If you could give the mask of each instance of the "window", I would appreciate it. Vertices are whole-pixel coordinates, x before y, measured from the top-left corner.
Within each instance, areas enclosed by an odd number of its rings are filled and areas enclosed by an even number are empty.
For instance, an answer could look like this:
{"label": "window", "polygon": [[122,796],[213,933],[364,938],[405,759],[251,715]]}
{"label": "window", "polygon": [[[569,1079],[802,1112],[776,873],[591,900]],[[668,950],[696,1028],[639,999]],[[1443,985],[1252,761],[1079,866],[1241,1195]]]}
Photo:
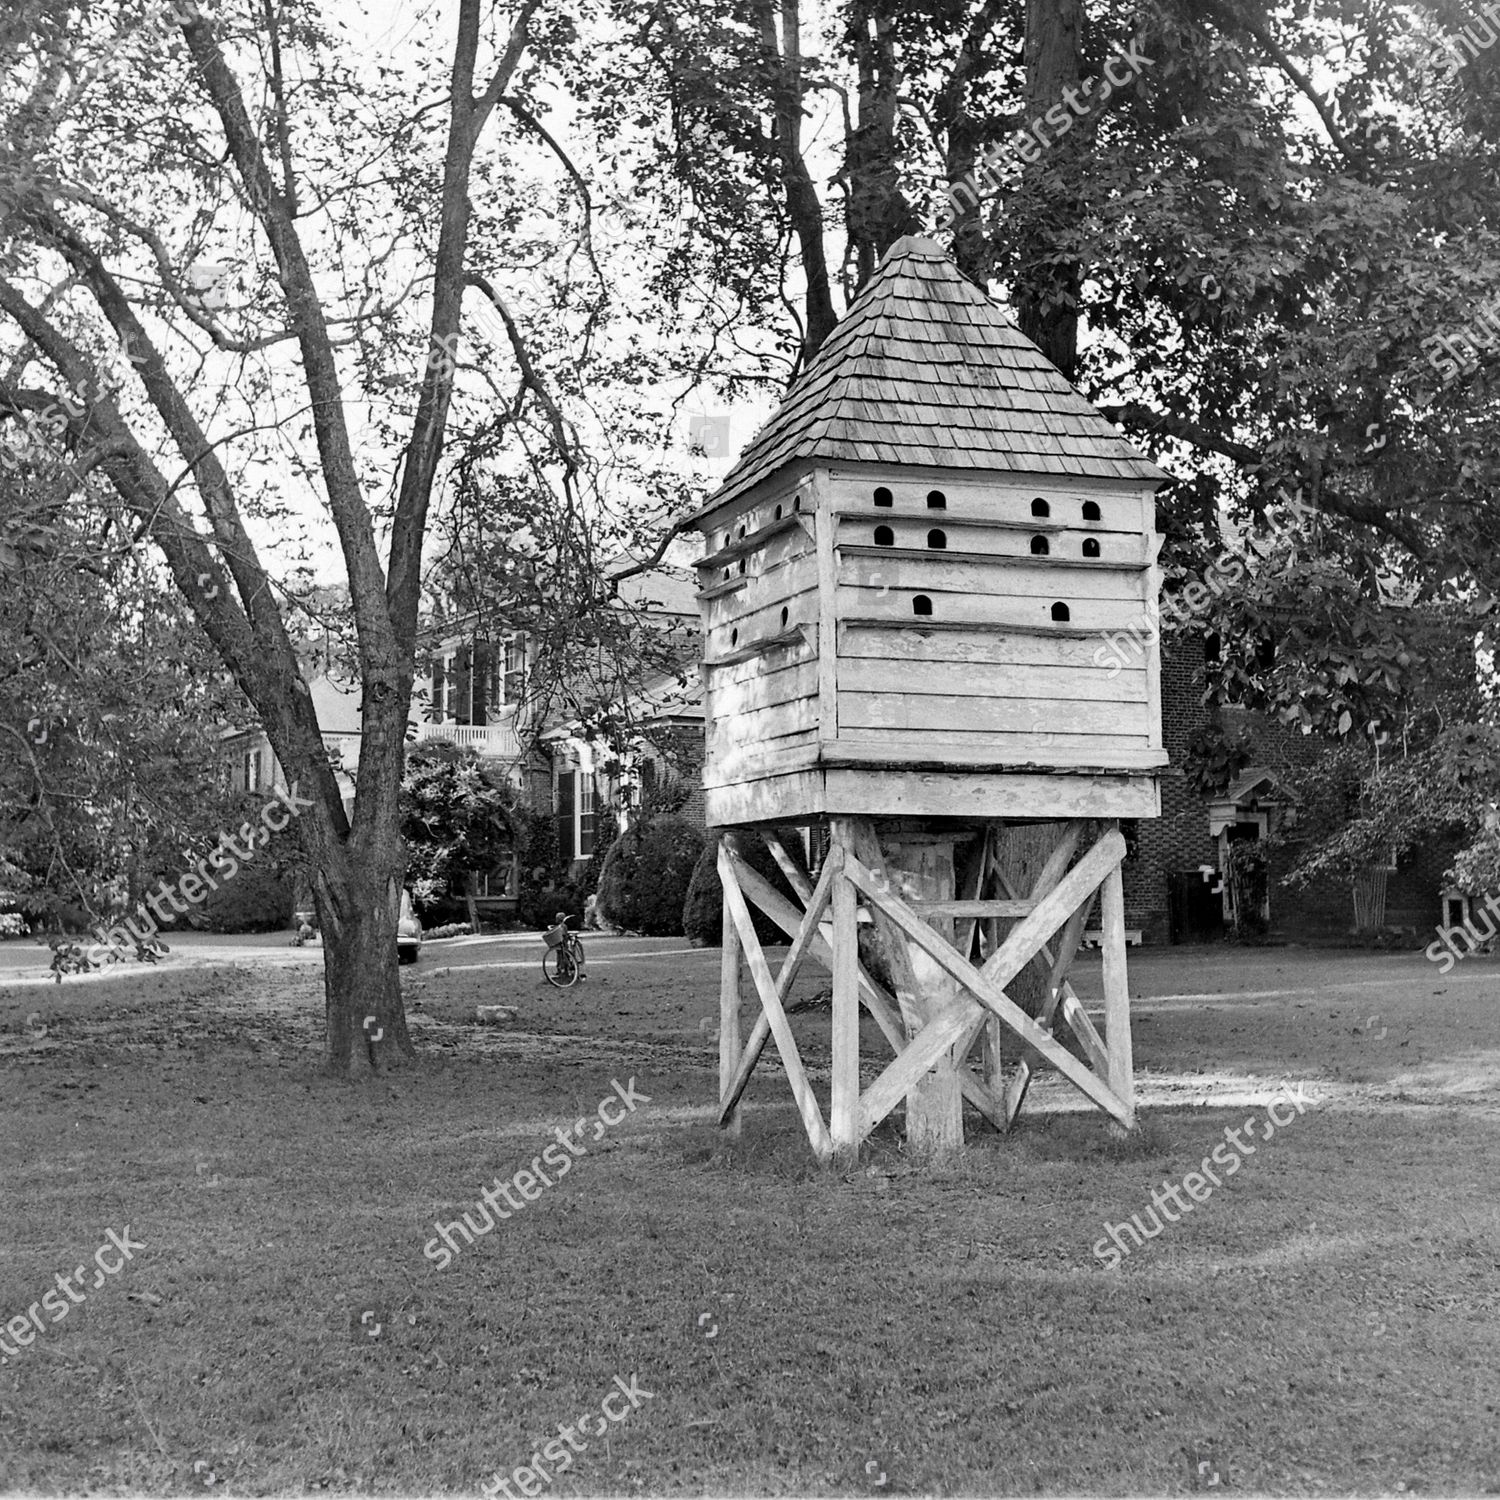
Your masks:
{"label": "window", "polygon": [[878,546],[893,546],[895,541],[893,529],[883,525],[876,528],[874,532],[874,543]]}
{"label": "window", "polygon": [[1055,602],[1051,607],[1051,619],[1055,622],[1067,622],[1070,618],[1069,606],[1062,602]]}
{"label": "window", "polygon": [[469,894],[479,899],[489,899],[513,897],[518,894],[518,874],[515,856],[513,852],[507,862],[488,872],[470,871],[467,877]]}
{"label": "window", "polygon": [[1083,557],[1096,558],[1100,557],[1100,542],[1094,538],[1086,538],[1082,545]]}
{"label": "window", "polygon": [[1031,513],[1033,517],[1045,518],[1050,516],[1050,506],[1045,499],[1038,497],[1031,502]]}
{"label": "window", "polygon": [[940,529],[932,529],[927,535],[927,545],[929,549],[939,550],[946,549],[947,541],[945,532]]}
{"label": "window", "polygon": [[1098,521],[1102,519],[1101,510],[1099,504],[1093,501],[1085,501],[1082,506],[1082,518],[1086,521]]}
{"label": "window", "polygon": [[594,851],[596,815],[595,789],[593,772],[576,766],[558,768],[555,793],[556,820],[559,854],[564,863],[589,857]]}
{"label": "window", "polygon": [[554,796],[555,816],[559,858],[565,864],[572,861],[577,855],[576,820],[577,768],[558,768],[556,775]]}
{"label": "window", "polygon": [[578,812],[578,824],[576,845],[579,858],[588,858],[593,854],[595,837],[595,786],[592,772],[578,770],[573,773],[578,782],[578,794],[576,801]]}
{"label": "window", "polygon": [[946,509],[946,496],[941,490],[933,490],[927,494],[927,508],[941,510]]}
{"label": "window", "polygon": [[1030,551],[1032,555],[1050,555],[1050,545],[1046,536],[1033,536],[1030,542]]}
{"label": "window", "polygon": [[913,614],[919,616],[931,616],[934,611],[930,597],[923,595],[916,595],[912,601]]}
{"label": "window", "polygon": [[261,756],[259,748],[248,752],[244,755],[242,770],[245,791],[254,791],[260,789],[262,784],[261,777]]}
{"label": "window", "polygon": [[524,696],[526,675],[526,640],[524,636],[518,636],[505,641],[504,648],[503,702],[512,705],[519,703]]}
{"label": "window", "polygon": [[893,496],[891,490],[885,487],[879,487],[874,490],[873,499],[876,507],[889,508],[893,506]]}

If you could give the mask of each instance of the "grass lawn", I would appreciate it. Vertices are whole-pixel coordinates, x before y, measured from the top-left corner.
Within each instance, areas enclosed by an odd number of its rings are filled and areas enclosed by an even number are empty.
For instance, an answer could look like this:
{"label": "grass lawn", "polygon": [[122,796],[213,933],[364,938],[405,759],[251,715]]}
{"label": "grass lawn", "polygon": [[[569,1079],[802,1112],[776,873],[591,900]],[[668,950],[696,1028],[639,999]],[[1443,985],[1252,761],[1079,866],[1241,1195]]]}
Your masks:
{"label": "grass lawn", "polygon": [[[357,1087],[320,1077],[321,977],[316,963],[174,967],[91,981],[0,987],[0,1131],[6,1228],[0,1239],[0,1323],[19,1317],[82,1265],[81,1296],[0,1366],[0,1488],[50,1492],[475,1493],[498,1471],[515,1494],[1133,1493],[1203,1491],[1500,1494],[1500,962],[1475,957],[1445,977],[1419,956],[1189,950],[1131,955],[1143,1129],[1122,1143],[1054,1077],[1034,1085],[1027,1118],[1008,1138],[972,1125],[965,1159],[941,1175],[911,1170],[890,1121],[847,1177],[816,1168],[773,1057],[756,1074],[739,1144],[713,1130],[717,954],[622,940],[591,945],[591,980],[563,996],[539,985],[529,949],[495,946],[492,966],[458,966],[480,950],[432,944],[405,978],[421,1064]],[[1310,1103],[1193,1211],[1107,1271],[1091,1247],[1250,1120],[1260,1122],[1281,1083],[1303,1083]],[[552,1186],[516,1185],[523,1204],[440,1270],[423,1248],[498,1178],[507,1183],[629,1079],[650,1100],[593,1139]],[[800,1044],[826,1092],[827,1012],[808,1007],[794,1017]],[[579,1417],[597,1413],[618,1378],[653,1394],[611,1424]],[[93,1253],[128,1224],[133,1258],[105,1277]],[[519,1003],[517,1026],[473,1025],[475,1003]],[[867,1082],[888,1056],[873,1028],[866,1043]],[[551,1483],[511,1478],[537,1452]],[[1098,957],[1082,962],[1081,990],[1098,994]]]}

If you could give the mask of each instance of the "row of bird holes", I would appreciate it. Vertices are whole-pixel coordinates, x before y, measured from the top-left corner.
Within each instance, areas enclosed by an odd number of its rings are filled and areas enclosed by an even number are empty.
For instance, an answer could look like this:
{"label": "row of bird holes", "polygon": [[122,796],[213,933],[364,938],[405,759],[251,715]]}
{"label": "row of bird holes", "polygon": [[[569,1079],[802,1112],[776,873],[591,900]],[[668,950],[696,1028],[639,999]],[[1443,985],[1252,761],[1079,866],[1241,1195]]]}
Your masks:
{"label": "row of bird holes", "polygon": [[[931,597],[921,594],[912,597],[912,611],[915,616],[933,616],[933,607]],[[1053,603],[1050,608],[1050,617],[1053,622],[1064,623],[1070,621],[1070,609],[1066,603],[1059,601]],[[787,627],[789,619],[789,611],[787,607],[783,607],[780,612],[780,622],[783,629]],[[731,647],[737,646],[739,633],[737,627],[731,630],[730,641]],[[976,628],[982,628],[977,621]]]}
{"label": "row of bird holes", "polygon": [[[918,594],[912,598],[913,615],[930,616],[934,610],[929,596]],[[875,529],[874,539],[876,546],[894,546],[894,533],[889,527],[881,526]],[[928,532],[927,544],[930,549],[946,549],[947,535],[939,528]],[[892,492],[886,487],[875,488],[873,499],[877,507],[891,507],[894,503]],[[1051,619],[1055,622],[1069,622],[1070,612],[1067,603],[1055,602],[1051,607]],[[1082,518],[1086,521],[1103,519],[1097,501],[1083,501]],[[1031,502],[1031,513],[1034,518],[1050,517],[1050,505],[1045,499],[1038,497]],[[1048,555],[1050,550],[1047,538],[1039,535],[1031,539],[1030,550],[1033,555]],[[932,490],[927,497],[928,509],[946,509],[946,496],[941,490]],[[1100,544],[1096,538],[1086,538],[1082,546],[1083,556],[1092,558],[1100,556]],[[788,609],[782,608],[781,624],[784,629],[788,622]],[[743,523],[738,529],[738,539],[743,539],[748,531]],[[782,518],[782,506],[777,504],[774,514],[776,521]],[[737,628],[731,632],[731,645],[737,645],[738,633]],[[742,558],[739,563],[739,573],[745,573],[746,563]],[[793,501],[793,511],[800,510],[800,497]],[[723,575],[726,580],[732,575],[727,567]],[[728,545],[729,539],[726,533],[724,545]]]}

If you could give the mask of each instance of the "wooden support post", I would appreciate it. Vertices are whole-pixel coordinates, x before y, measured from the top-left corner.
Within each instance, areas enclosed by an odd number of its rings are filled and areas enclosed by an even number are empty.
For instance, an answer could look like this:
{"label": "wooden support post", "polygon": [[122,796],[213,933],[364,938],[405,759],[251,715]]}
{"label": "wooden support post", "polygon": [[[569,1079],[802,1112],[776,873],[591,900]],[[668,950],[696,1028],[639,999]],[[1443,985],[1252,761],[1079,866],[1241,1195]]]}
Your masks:
{"label": "wooden support post", "polygon": [[[727,900],[723,902],[719,1039],[720,1097],[724,1097],[739,1068],[742,1050],[741,1031],[742,987],[741,952],[737,928]],[[739,1138],[742,1128],[741,1112],[737,1102],[727,1118],[721,1120],[721,1127],[731,1138]]]}
{"label": "wooden support post", "polygon": [[832,891],[832,1071],[830,1113],[830,1132],[836,1157],[841,1167],[854,1165],[860,1138],[858,1116],[860,1088],[859,1050],[860,992],[856,891],[842,871],[848,834],[836,824],[824,871],[834,868]]}
{"label": "wooden support post", "polygon": [[1130,1118],[1122,1123],[1133,1129],[1135,1101],[1127,971],[1122,869],[1118,861],[1105,877],[1101,887],[1101,934],[1105,1004],[1105,1041],[1108,1057],[1110,1090],[1126,1107]]}
{"label": "wooden support post", "polygon": [[[914,1156],[925,1161],[940,1161],[956,1155],[963,1146],[963,1113],[958,1071],[962,1061],[957,1045],[940,1054],[907,1095],[906,1127],[908,1147]],[[919,899],[942,902],[955,897],[954,850],[952,840],[934,839],[893,845],[887,862],[889,871],[902,890]],[[925,1015],[930,1018],[957,1005],[958,983],[918,947],[909,947],[909,958]],[[950,945],[955,941],[954,918],[939,911],[926,916],[926,923]]]}

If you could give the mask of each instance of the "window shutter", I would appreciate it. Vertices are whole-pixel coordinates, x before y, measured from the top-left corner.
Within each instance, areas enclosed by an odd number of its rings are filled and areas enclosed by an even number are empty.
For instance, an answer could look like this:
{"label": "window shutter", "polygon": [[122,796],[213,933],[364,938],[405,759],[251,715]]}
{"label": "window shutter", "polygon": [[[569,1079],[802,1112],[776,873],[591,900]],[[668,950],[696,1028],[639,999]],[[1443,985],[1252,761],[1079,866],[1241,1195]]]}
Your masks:
{"label": "window shutter", "polygon": [[454,669],[451,687],[452,696],[454,700],[452,716],[455,723],[465,725],[471,724],[471,705],[473,680],[472,665],[473,652],[469,646],[464,646],[457,651],[454,658]]}
{"label": "window shutter", "polygon": [[482,726],[488,723],[489,695],[493,663],[494,648],[489,642],[476,642],[473,649],[472,686],[472,724]]}
{"label": "window shutter", "polygon": [[560,859],[565,863],[570,862],[577,856],[574,838],[575,771],[569,767],[558,771],[556,805],[557,833]]}

